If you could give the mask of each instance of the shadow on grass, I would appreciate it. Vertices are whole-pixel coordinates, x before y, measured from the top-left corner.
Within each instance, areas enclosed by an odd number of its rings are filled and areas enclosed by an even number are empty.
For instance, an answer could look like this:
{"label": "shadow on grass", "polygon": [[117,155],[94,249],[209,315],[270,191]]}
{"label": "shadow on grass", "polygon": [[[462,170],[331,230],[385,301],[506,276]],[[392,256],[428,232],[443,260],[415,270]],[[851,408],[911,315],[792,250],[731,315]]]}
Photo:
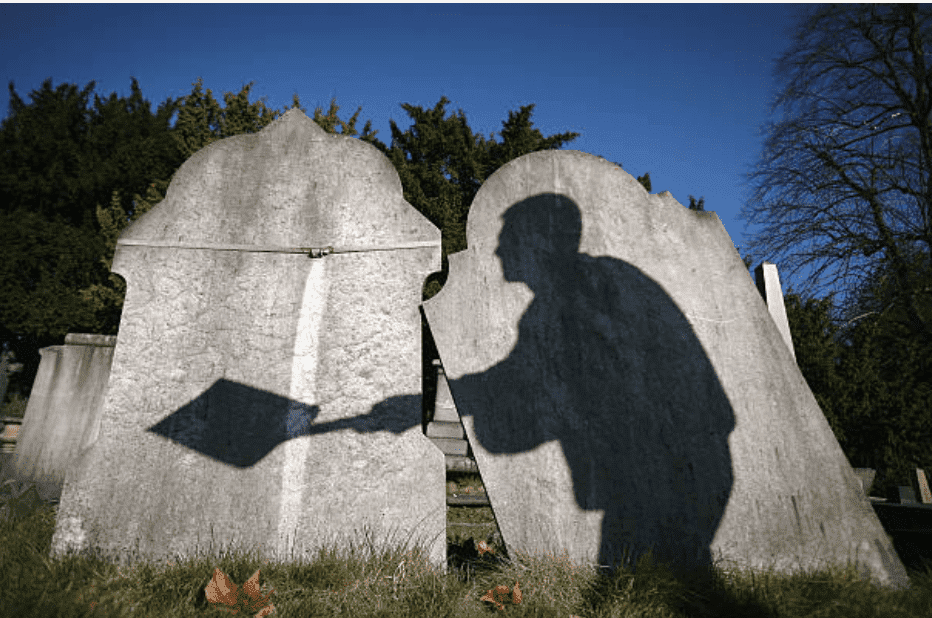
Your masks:
{"label": "shadow on grass", "polygon": [[49,559],[56,509],[44,503],[28,513],[0,519],[0,578],[5,584],[0,599],[0,616],[34,617],[133,616],[167,615],[183,617],[229,615],[207,600],[205,589],[217,568],[239,585],[261,570],[262,594],[270,594],[275,616],[410,616],[473,617],[499,613],[491,602],[480,600],[498,587],[512,591],[520,584],[520,603],[506,602],[500,615],[595,618],[632,615],[684,617],[791,618],[816,615],[905,617],[932,616],[932,573],[927,569],[910,571],[911,591],[888,590],[860,581],[854,569],[785,576],[768,573],[724,573],[718,571],[675,573],[644,555],[638,562],[636,573],[625,569],[598,571],[555,557],[508,556],[502,546],[479,547],[472,538],[450,545],[447,573],[432,567],[420,547],[376,550],[371,538],[342,552],[327,548],[311,560],[281,564],[237,551],[215,557],[192,557],[173,563],[120,566],[94,555],[71,555]]}

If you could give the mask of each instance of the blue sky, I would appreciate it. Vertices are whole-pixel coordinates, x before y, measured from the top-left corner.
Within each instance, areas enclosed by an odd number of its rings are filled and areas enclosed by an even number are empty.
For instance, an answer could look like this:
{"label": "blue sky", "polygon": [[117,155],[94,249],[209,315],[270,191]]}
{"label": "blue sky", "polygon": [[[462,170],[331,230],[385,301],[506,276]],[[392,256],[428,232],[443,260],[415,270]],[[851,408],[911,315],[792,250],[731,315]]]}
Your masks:
{"label": "blue sky", "polygon": [[789,47],[802,5],[784,4],[209,4],[191,5],[169,4],[0,4],[0,64],[4,78],[1,115],[7,117],[10,80],[23,101],[50,76],[54,84],[95,82],[97,95],[129,95],[133,75],[154,110],[165,98],[186,96],[199,76],[218,100],[253,80],[250,101],[265,97],[267,106],[283,110],[296,92],[310,115],[335,97],[344,121],[362,105],[357,130],[370,118],[380,140],[390,145],[389,118],[405,131],[412,123],[400,103],[432,108],[444,94],[449,100],[447,115],[462,108],[474,133],[499,133],[509,112],[534,102],[533,125],[546,136],[571,131],[582,134],[563,149],[582,150],[619,163],[635,177],[650,171],[654,193],[667,190],[685,205],[691,193],[719,216],[737,246],[745,244],[745,222],[737,217],[751,190],[745,175],[761,156],[763,123],[773,119],[769,106],[782,85],[773,80],[774,60]]}

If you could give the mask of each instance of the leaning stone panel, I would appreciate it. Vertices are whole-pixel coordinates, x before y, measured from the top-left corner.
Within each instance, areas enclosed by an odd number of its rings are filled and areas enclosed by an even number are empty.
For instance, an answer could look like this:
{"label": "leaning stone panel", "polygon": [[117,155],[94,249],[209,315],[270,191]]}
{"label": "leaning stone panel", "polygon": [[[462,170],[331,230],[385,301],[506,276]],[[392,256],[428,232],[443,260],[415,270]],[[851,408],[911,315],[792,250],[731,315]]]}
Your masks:
{"label": "leaning stone panel", "polygon": [[15,479],[22,482],[35,483],[40,497],[47,501],[59,501],[66,475],[77,456],[92,445],[96,439],[111,366],[116,337],[102,335],[73,333],[66,335],[64,345],[47,347],[40,350],[41,359],[39,368],[29,399],[15,451],[0,473],[0,480]]}
{"label": "leaning stone panel", "polygon": [[400,181],[387,159],[372,146],[348,137],[329,135],[298,110],[291,110],[257,134],[223,139],[194,154],[177,173],[164,201],[122,233],[112,267],[127,280],[127,292],[98,441],[81,459],[64,487],[52,553],[94,548],[123,562],[139,558],[157,560],[238,549],[281,560],[307,559],[323,547],[344,548],[370,538],[396,546],[406,542],[421,544],[436,565],[445,561],[445,500],[443,456],[423,434],[420,424],[420,302],[423,279],[440,265],[440,232],[402,198]]}
{"label": "leaning stone panel", "polygon": [[668,193],[652,195],[618,166],[581,152],[548,151],[530,154],[506,164],[486,181],[472,203],[467,224],[468,250],[450,256],[450,275],[441,293],[423,308],[505,543],[515,553],[566,555],[580,563],[630,566],[647,551],[677,569],[711,565],[783,571],[856,561],[863,575],[894,586],[906,585],[905,571],[718,216],[685,208]]}

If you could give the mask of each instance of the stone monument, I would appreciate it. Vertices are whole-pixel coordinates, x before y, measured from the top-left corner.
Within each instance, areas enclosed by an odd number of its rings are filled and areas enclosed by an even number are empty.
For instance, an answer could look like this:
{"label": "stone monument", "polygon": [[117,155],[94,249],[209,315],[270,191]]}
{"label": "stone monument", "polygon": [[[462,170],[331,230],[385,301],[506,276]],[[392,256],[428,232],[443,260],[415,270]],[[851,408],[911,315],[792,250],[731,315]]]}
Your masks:
{"label": "stone monument", "polygon": [[391,546],[419,544],[437,566],[446,562],[444,456],[421,432],[419,304],[426,275],[440,268],[440,231],[403,199],[398,173],[377,149],[357,139],[327,133],[294,108],[256,134],[221,139],[194,154],[176,173],[164,200],[121,233],[112,269],[126,279],[127,291],[98,438],[66,479],[52,549],[53,554],[90,549],[123,563],[137,557],[153,561],[240,549],[278,560],[312,559],[319,548],[383,541]]}
{"label": "stone monument", "polygon": [[450,275],[439,295],[424,303],[424,312],[504,540],[510,552],[567,556],[578,563],[633,566],[646,551],[675,569],[713,566],[789,571],[856,562],[862,575],[893,586],[907,585],[906,573],[752,280],[715,212],[691,212],[666,192],[651,196],[631,175],[604,159],[575,151],[545,151],[525,155],[503,166],[484,183],[471,206],[467,223],[467,250],[449,256]]}
{"label": "stone monument", "polygon": [[106,393],[116,337],[102,335],[68,333],[64,345],[47,347],[40,350],[41,360],[28,402],[15,452],[0,471],[0,480],[12,479],[36,484],[39,496],[46,501],[59,501],[66,475],[73,461],[96,441],[99,429],[102,407]]}

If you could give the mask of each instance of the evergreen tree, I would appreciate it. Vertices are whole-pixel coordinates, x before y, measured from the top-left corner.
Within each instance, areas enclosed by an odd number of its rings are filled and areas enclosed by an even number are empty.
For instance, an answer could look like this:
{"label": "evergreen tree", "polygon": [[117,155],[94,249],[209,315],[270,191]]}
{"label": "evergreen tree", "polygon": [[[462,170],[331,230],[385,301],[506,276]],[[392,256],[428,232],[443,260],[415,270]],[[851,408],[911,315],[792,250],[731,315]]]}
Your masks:
{"label": "evergreen tree", "polygon": [[789,292],[783,297],[797,364],[817,402],[824,413],[838,440],[843,443],[845,436],[845,426],[840,417],[842,410],[838,407],[842,402],[845,385],[840,377],[838,364],[842,349],[838,341],[838,328],[831,315],[833,308],[831,299],[802,298],[799,294]]}
{"label": "evergreen tree", "polygon": [[704,204],[704,197],[700,198],[698,202],[695,200],[694,196],[690,195],[688,196],[689,202],[688,209],[703,212],[701,211],[705,211]]}
{"label": "evergreen tree", "polygon": [[62,84],[53,90],[50,79],[30,94],[31,104],[24,103],[10,82],[10,115],[0,123],[0,293],[4,302],[0,306],[1,342],[10,345],[26,367],[12,379],[11,392],[28,392],[39,363],[38,348],[60,342],[67,331],[105,332],[116,328],[109,308],[98,303],[100,298],[83,292],[109,281],[109,274],[99,260],[105,246],[95,211],[96,204],[110,199],[116,189],[124,210],[132,207],[127,195],[144,187],[151,175],[175,168],[181,161],[167,130],[174,103],[168,99],[153,115],[134,78],[130,97],[101,99],[95,95],[93,108],[88,105],[94,82],[79,91],[76,85]]}
{"label": "evergreen tree", "polygon": [[439,292],[448,272],[447,255],[466,249],[465,225],[469,207],[483,182],[502,165],[526,153],[557,148],[577,137],[578,133],[566,133],[545,137],[531,126],[530,118],[534,105],[523,106],[517,113],[510,110],[508,120],[503,122],[502,142],[495,142],[493,133],[488,140],[470,130],[462,110],[445,119],[446,97],[442,97],[436,106],[428,110],[408,104],[401,105],[414,121],[414,125],[404,132],[391,120],[392,143],[390,149],[376,139],[372,143],[386,154],[398,172],[403,186],[404,198],[442,230],[442,271],[430,277],[425,287],[425,299]]}

